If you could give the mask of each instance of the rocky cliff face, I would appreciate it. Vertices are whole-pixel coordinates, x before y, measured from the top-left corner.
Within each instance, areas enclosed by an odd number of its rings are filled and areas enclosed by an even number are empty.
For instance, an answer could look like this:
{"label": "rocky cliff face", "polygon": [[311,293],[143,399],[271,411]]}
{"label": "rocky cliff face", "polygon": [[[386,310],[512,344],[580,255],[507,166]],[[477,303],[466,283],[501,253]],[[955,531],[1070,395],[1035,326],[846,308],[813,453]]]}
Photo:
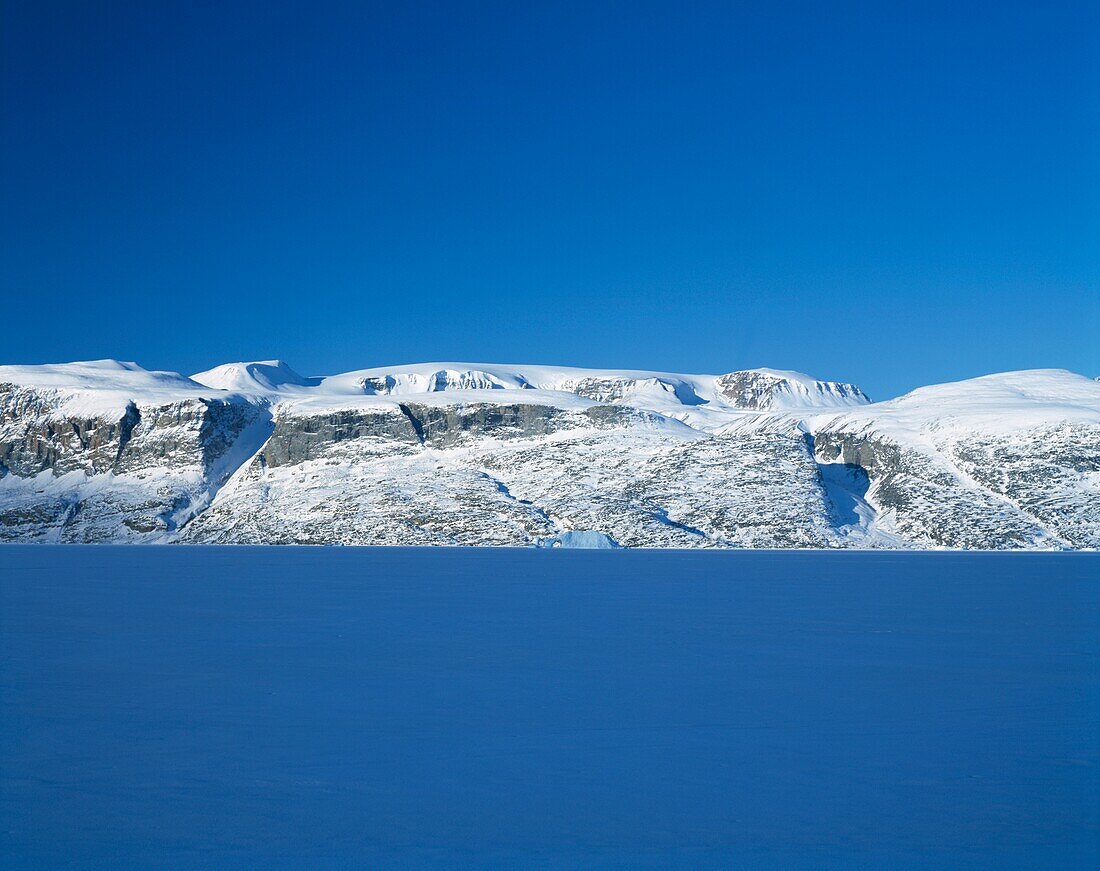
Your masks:
{"label": "rocky cliff face", "polygon": [[70,541],[498,545],[522,546],[590,541],[636,547],[829,547],[1100,548],[1100,384],[1069,373],[1014,373],[932,388],[874,406],[852,385],[767,370],[703,376],[437,364],[306,380],[281,363],[231,364],[189,379],[107,361],[56,367],[0,367],[0,541]]}
{"label": "rocky cliff face", "polygon": [[953,469],[945,457],[899,445],[886,434],[865,435],[836,430],[816,433],[814,441],[816,456],[825,463],[840,462],[864,469],[870,485],[865,497],[880,514],[889,518],[893,531],[904,541],[914,546],[978,549],[1049,547],[1059,544],[1057,538],[1022,510],[995,492],[973,487]]}
{"label": "rocky cliff face", "polygon": [[855,405],[869,402],[868,397],[857,387],[849,383],[815,381],[809,379],[792,377],[788,374],[767,371],[751,370],[730,373],[719,377],[715,382],[718,394],[732,406],[739,409],[766,411],[776,409]]}
{"label": "rocky cliff face", "polygon": [[17,385],[0,383],[0,426],[5,437],[0,443],[0,473],[9,473],[22,477],[29,477],[48,470],[61,474],[78,469],[96,473],[109,471],[117,464],[136,427],[140,422],[140,413],[133,403],[127,404],[117,419],[105,419],[101,417],[55,416],[57,404],[48,393]]}
{"label": "rocky cliff face", "polygon": [[161,405],[142,405],[130,400],[123,407],[81,415],[67,410],[65,394],[9,384],[0,386],[0,520],[0,540],[108,541],[158,537],[175,531],[205,506],[236,467],[234,453],[247,449],[250,439],[258,449],[269,432],[270,413],[264,406],[233,398],[189,398]]}

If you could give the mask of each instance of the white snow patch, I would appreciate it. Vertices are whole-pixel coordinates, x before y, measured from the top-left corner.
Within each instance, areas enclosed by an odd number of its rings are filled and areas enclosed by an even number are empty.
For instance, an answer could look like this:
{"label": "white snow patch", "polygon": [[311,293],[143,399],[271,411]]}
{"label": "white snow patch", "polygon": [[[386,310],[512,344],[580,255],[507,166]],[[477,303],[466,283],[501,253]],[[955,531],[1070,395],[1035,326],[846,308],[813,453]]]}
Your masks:
{"label": "white snow patch", "polygon": [[306,387],[315,386],[316,381],[302,377],[285,363],[278,360],[230,363],[191,376],[191,380],[211,388],[243,393],[265,395]]}

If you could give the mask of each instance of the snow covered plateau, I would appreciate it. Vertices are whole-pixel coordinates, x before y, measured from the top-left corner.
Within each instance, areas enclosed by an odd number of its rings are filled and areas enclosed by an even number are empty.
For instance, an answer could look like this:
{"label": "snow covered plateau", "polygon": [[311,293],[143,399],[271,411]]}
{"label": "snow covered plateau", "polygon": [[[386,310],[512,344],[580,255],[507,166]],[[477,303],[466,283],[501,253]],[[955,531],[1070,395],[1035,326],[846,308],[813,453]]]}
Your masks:
{"label": "snow covered plateau", "polygon": [[280,361],[233,363],[187,377],[108,360],[40,366],[0,366],[0,541],[499,546],[994,549],[1095,549],[1100,547],[1100,381],[1060,369],[1012,372],[921,388],[892,401],[873,403],[857,386],[761,368],[714,376],[495,364],[429,363],[363,370],[325,377],[303,377]]}

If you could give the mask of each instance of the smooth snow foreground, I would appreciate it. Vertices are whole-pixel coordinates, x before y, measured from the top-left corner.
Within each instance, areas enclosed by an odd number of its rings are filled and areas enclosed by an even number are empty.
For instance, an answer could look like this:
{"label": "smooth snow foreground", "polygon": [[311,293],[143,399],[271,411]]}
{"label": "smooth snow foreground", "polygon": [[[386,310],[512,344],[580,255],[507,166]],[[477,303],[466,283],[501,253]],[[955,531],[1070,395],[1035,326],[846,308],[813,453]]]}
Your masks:
{"label": "smooth snow foreground", "polygon": [[110,360],[45,366],[0,366],[0,542],[140,542],[661,547],[837,548],[1090,549],[1100,548],[1100,382],[1061,369],[1012,372],[921,388],[891,401],[872,403],[858,387],[781,370],[759,369],[709,375],[490,364],[426,363],[305,378],[280,361],[230,363],[189,377]]}
{"label": "smooth snow foreground", "polygon": [[444,549],[7,547],[0,547],[0,864],[5,868],[97,867],[222,868],[1096,868],[1100,862],[1097,797],[1100,793],[1100,555],[1082,554],[733,553]]}

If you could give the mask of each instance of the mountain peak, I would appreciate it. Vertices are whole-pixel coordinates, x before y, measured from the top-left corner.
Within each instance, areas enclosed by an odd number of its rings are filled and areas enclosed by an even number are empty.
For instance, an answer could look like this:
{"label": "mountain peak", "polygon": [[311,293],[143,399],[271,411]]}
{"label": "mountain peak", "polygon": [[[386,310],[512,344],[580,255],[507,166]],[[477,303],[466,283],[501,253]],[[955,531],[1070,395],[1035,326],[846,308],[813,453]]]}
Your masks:
{"label": "mountain peak", "polygon": [[273,360],[229,363],[192,375],[192,380],[207,387],[236,392],[262,394],[273,392],[286,388],[314,386],[318,380],[304,378],[283,361]]}

